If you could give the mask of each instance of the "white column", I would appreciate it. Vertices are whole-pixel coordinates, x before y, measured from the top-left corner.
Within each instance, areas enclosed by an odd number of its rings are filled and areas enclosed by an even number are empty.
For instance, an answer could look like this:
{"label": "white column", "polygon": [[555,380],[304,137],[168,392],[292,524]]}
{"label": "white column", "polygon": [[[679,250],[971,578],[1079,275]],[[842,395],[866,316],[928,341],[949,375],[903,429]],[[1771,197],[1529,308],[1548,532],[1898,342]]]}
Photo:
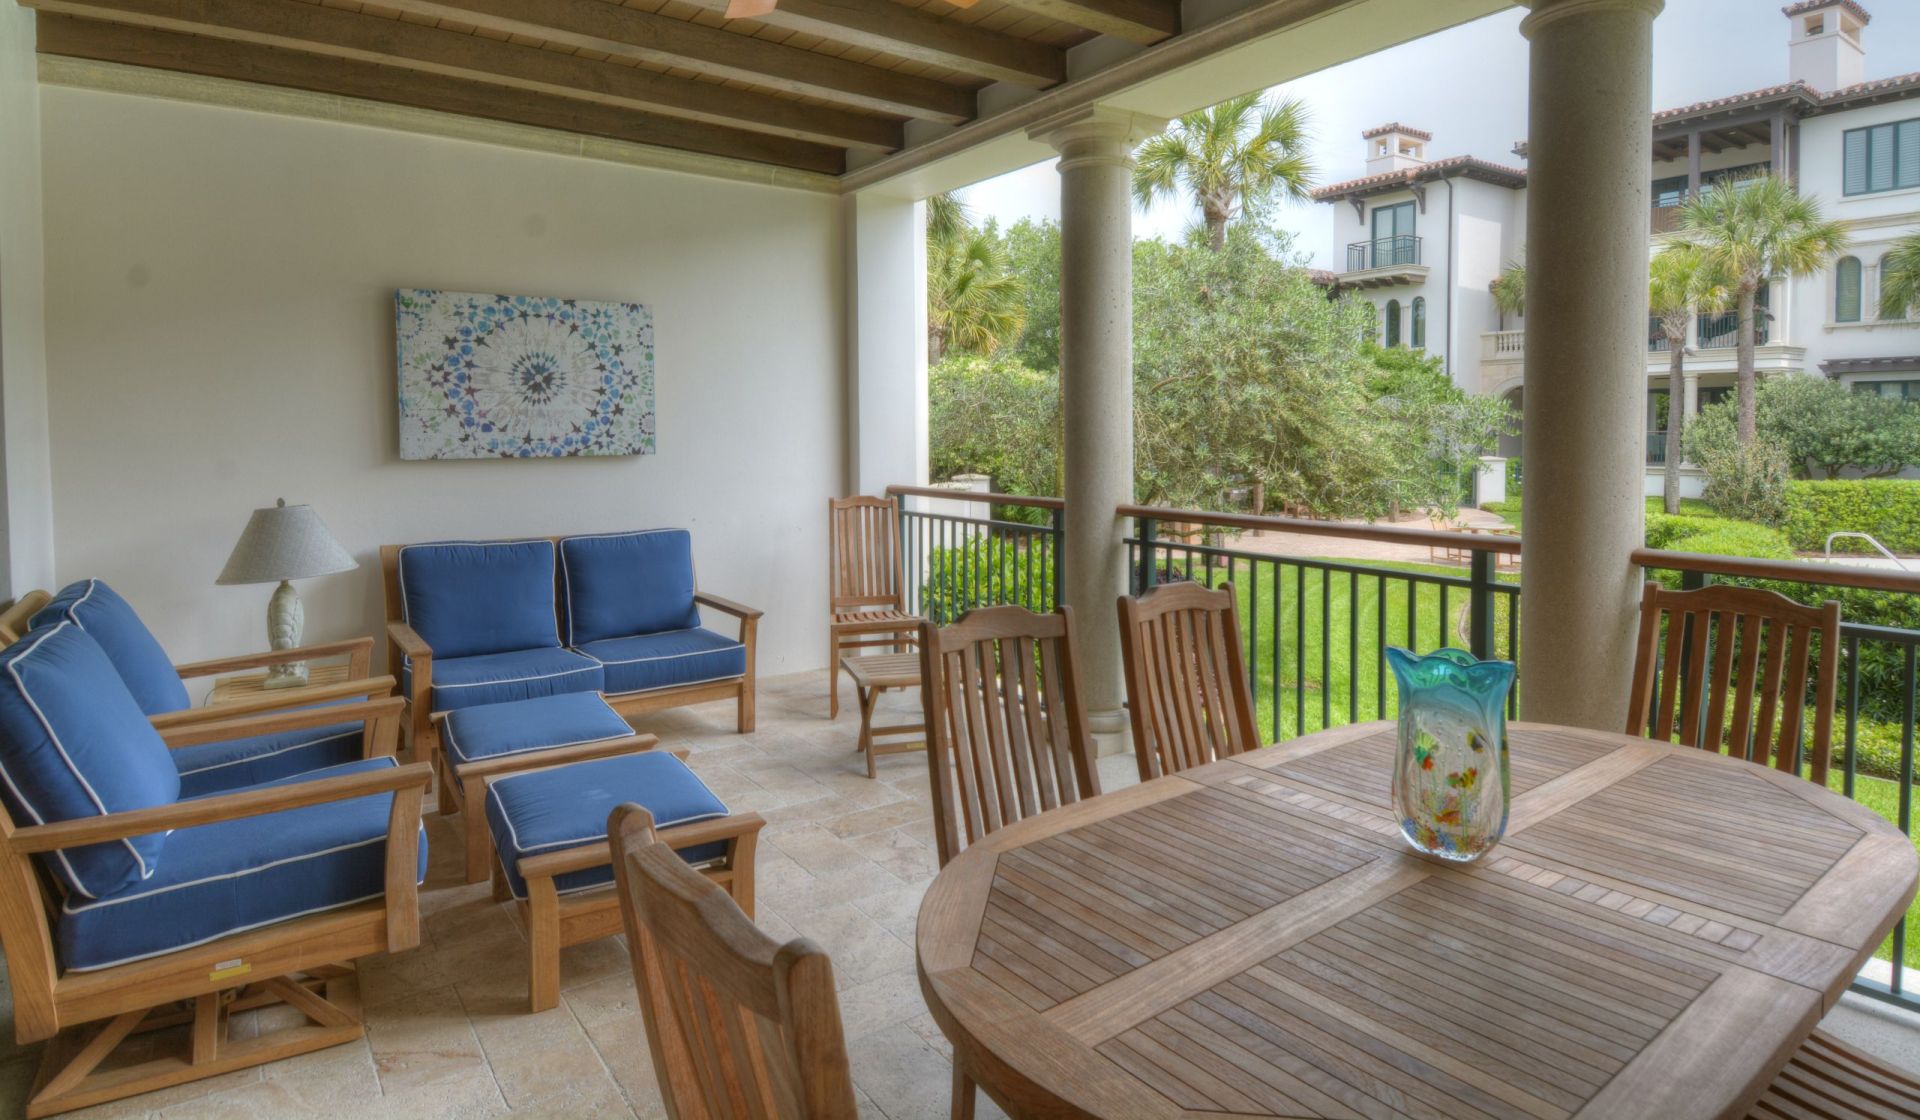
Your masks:
{"label": "white column", "polygon": [[1076,647],[1092,730],[1105,734],[1125,732],[1116,598],[1129,590],[1123,529],[1114,507],[1133,501],[1133,462],[1131,311],[1131,146],[1164,127],[1166,121],[1095,106],[1043,122],[1029,134],[1060,152],[1062,253],[1061,387],[1064,418],[1065,600],[1074,610]]}
{"label": "white column", "polygon": [[1651,150],[1650,109],[1651,24],[1662,0],[1536,0],[1520,28],[1530,41],[1528,257],[1537,262],[1585,262],[1579,269],[1535,268],[1528,275],[1526,543],[1521,653],[1521,702],[1526,719],[1617,731],[1626,715],[1641,576],[1628,554],[1643,543],[1648,239]]}
{"label": "white column", "polygon": [[844,199],[848,309],[847,340],[847,486],[849,493],[882,494],[888,484],[925,485],[928,465],[927,331],[924,203],[868,193]]}
{"label": "white column", "polygon": [[34,14],[27,10],[0,5],[0,154],[0,254],[0,602],[33,588],[56,589],[44,311],[44,251],[42,223],[40,108],[36,71]]}

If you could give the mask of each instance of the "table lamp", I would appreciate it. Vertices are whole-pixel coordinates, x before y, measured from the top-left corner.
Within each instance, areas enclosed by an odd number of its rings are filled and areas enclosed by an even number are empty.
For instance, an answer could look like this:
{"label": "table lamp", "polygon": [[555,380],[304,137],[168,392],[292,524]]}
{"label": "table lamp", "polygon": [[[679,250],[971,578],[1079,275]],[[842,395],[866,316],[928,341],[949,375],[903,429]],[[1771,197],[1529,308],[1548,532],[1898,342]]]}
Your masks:
{"label": "table lamp", "polygon": [[[300,598],[288,581],[352,570],[359,565],[334,538],[310,505],[288,506],[282,498],[272,507],[254,510],[216,583],[222,585],[278,582],[268,604],[267,627],[271,650],[296,649],[302,642],[304,613]],[[304,685],[309,680],[306,662],[293,662],[270,667],[263,687],[280,688]]]}

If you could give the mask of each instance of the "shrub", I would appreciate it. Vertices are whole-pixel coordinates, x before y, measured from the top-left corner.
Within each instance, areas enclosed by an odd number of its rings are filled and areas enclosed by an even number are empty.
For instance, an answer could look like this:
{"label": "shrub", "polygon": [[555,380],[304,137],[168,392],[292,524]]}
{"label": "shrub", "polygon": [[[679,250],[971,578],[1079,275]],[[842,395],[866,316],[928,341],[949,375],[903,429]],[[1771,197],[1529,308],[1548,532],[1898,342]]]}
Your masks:
{"label": "shrub", "polygon": [[1522,477],[1522,460],[1520,456],[1515,456],[1508,459],[1506,465],[1506,492],[1509,500],[1517,501],[1521,495]]}
{"label": "shrub", "polygon": [[[1813,469],[1831,477],[1850,467],[1869,477],[1890,475],[1920,461],[1920,404],[1858,392],[1822,378],[1785,376],[1764,380],[1757,389],[1756,414],[1758,442],[1779,450],[1795,477],[1806,478]],[[1730,399],[1704,408],[1687,426],[1686,446],[1690,458],[1702,464],[1713,449],[1731,446],[1735,440],[1737,405]]]}
{"label": "shrub", "polygon": [[[1821,550],[1829,533],[1844,531],[1867,532],[1893,552],[1920,552],[1920,480],[1858,480],[1796,481],[1787,484],[1785,529],[1794,548],[1807,551]],[[1865,541],[1845,539],[1835,542],[1835,551],[1873,553]]]}
{"label": "shrub", "polygon": [[1725,516],[1769,526],[1780,526],[1786,519],[1786,500],[1787,464],[1778,448],[1763,441],[1750,446],[1710,444],[1700,449],[1704,454],[1697,460],[1707,476],[1704,497],[1709,504]]}
{"label": "shrub", "polygon": [[921,591],[920,610],[938,625],[948,625],[973,608],[1012,603],[1042,614],[1054,609],[1053,569],[1049,555],[1014,538],[1000,534],[992,537],[977,537],[956,547],[930,550],[927,579]]}
{"label": "shrub", "polygon": [[1721,519],[1702,519],[1674,518],[1678,521],[1702,521],[1707,522],[1692,531],[1675,536],[1669,544],[1661,546],[1673,551],[1763,559],[1792,559],[1793,553],[1785,535],[1779,531],[1762,525]]}

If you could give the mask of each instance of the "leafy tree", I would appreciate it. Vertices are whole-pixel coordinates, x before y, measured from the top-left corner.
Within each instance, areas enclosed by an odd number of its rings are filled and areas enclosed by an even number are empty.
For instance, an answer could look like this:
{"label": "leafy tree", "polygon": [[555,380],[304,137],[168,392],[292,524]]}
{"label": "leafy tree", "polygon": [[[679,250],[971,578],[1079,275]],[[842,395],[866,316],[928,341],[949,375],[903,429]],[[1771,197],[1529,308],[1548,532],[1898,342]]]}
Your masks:
{"label": "leafy tree", "polygon": [[1022,219],[1007,230],[1005,240],[1010,272],[1021,280],[1024,287],[1025,325],[1012,349],[1012,356],[1020,363],[1034,370],[1057,373],[1060,362],[1060,277],[1061,251],[1060,228],[1056,222]]}
{"label": "leafy tree", "polygon": [[1366,392],[1388,428],[1388,445],[1394,452],[1393,495],[1400,507],[1433,509],[1448,517],[1455,515],[1463,493],[1462,479],[1497,445],[1500,435],[1512,433],[1514,419],[1511,408],[1503,399],[1468,393],[1454,384],[1440,359],[1409,348],[1384,348],[1368,342],[1362,352],[1376,367],[1367,379]]}
{"label": "leafy tree", "polygon": [[1240,96],[1180,118],[1167,131],[1144,142],[1135,154],[1134,193],[1141,206],[1188,192],[1201,211],[1210,248],[1217,252],[1225,249],[1227,226],[1237,216],[1257,218],[1277,195],[1308,202],[1316,171],[1307,153],[1309,111],[1301,101],[1290,99],[1267,104],[1259,92]]}
{"label": "leafy tree", "polygon": [[1025,322],[1024,283],[1010,270],[1006,249],[994,228],[975,228],[963,206],[950,193],[929,201],[927,221],[927,258],[929,361],[937,364],[950,349],[989,354],[1019,334]]}
{"label": "leafy tree", "polygon": [[1697,245],[1690,242],[1679,242],[1654,255],[1650,262],[1649,303],[1651,314],[1657,319],[1668,347],[1669,358],[1667,439],[1669,452],[1663,459],[1663,507],[1668,514],[1680,513],[1680,473],[1687,419],[1683,383],[1688,323],[1699,307],[1718,307],[1727,302],[1730,286]]}
{"label": "leafy tree", "polygon": [[[1793,376],[1774,379],[1759,387],[1757,425],[1760,442],[1778,450],[1795,476],[1805,478],[1814,470],[1835,478],[1842,470],[1852,469],[1867,477],[1888,477],[1911,465],[1920,465],[1920,404],[1852,391],[1824,378]],[[1711,455],[1736,442],[1736,414],[1730,402],[1703,408],[1687,439],[1688,454],[1705,467],[1702,454]]]}
{"label": "leafy tree", "polygon": [[1492,284],[1490,290],[1501,318],[1501,329],[1505,330],[1505,319],[1507,315],[1520,316],[1524,315],[1526,272],[1525,264],[1516,262],[1507,265]]}
{"label": "leafy tree", "polygon": [[1392,500],[1393,448],[1364,389],[1371,366],[1359,350],[1364,312],[1359,301],[1328,301],[1299,265],[1285,259],[1285,246],[1246,226],[1235,226],[1218,252],[1200,232],[1180,244],[1146,240],[1135,244],[1135,364],[1136,490],[1145,500],[1176,505],[1216,505],[1227,487],[1261,484],[1269,499],[1331,516],[1377,515]]}
{"label": "leafy tree", "polygon": [[1800,195],[1790,180],[1769,174],[1738,180],[1723,180],[1682,204],[1679,226],[1727,278],[1738,307],[1737,356],[1738,439],[1744,447],[1753,444],[1756,432],[1756,378],[1754,352],[1756,292],[1774,275],[1798,276],[1815,272],[1846,247],[1848,238],[1843,224],[1824,219],[1817,200]]}
{"label": "leafy tree", "polygon": [[1920,231],[1903,236],[1885,257],[1881,269],[1882,319],[1905,319],[1910,311],[1920,313]]}
{"label": "leafy tree", "polygon": [[1007,356],[953,355],[929,370],[930,473],[937,479],[970,472],[989,475],[999,492],[1030,495],[1048,495],[1058,493],[1060,464],[1058,439],[1060,399],[1057,377],[1029,369]]}

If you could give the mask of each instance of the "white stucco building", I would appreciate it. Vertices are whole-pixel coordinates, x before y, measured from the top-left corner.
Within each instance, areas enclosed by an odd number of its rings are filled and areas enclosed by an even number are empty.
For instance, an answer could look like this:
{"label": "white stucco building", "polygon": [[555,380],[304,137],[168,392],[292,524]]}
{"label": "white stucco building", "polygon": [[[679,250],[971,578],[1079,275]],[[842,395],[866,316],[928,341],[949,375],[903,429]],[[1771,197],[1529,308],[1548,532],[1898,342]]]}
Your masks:
{"label": "white stucco building", "polygon": [[[1899,237],[1920,230],[1920,73],[1864,81],[1866,10],[1854,0],[1804,0],[1782,9],[1790,28],[1784,83],[1654,113],[1649,228],[1655,250],[1673,237],[1679,205],[1692,193],[1723,178],[1772,171],[1787,175],[1851,231],[1852,247],[1816,275],[1776,279],[1766,288],[1755,363],[1762,377],[1790,373],[1832,377],[1867,391],[1920,398],[1920,318],[1886,319],[1880,316],[1879,280],[1882,259]],[[1524,142],[1503,163],[1464,155],[1428,158],[1434,135],[1397,122],[1366,130],[1366,175],[1318,189],[1314,197],[1337,208],[1334,282],[1375,304],[1382,343],[1418,347],[1441,358],[1458,385],[1524,405],[1525,319],[1499,314],[1489,287],[1507,265],[1523,262],[1528,196]],[[1682,391],[1696,408],[1733,390],[1735,314],[1701,314],[1693,325]],[[1647,361],[1647,493],[1659,493],[1665,446],[1670,356],[1657,328],[1650,322]],[[1688,466],[1683,489],[1696,496],[1702,479]],[[1519,455],[1523,437],[1513,437],[1501,453]]]}

